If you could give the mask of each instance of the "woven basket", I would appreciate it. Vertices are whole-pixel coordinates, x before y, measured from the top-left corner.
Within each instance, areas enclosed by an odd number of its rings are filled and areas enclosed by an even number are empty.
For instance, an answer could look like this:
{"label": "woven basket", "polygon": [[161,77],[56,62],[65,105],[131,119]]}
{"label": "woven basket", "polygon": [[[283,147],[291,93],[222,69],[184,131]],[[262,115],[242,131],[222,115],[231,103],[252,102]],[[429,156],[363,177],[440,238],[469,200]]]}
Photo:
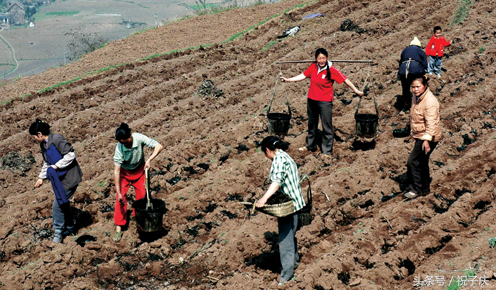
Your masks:
{"label": "woven basket", "polygon": [[260,208],[255,208],[259,211],[272,216],[279,217],[284,217],[290,215],[294,213],[294,205],[292,200],[286,202],[278,204],[266,204],[264,207]]}
{"label": "woven basket", "polygon": [[[252,211],[257,210],[261,212],[272,216],[279,217],[284,217],[295,213],[294,209],[294,205],[292,200],[277,204],[267,204],[261,208],[256,208],[254,203],[245,202],[241,202],[243,205],[252,207]],[[310,216],[310,213],[312,205],[312,196],[309,177],[305,173],[300,180],[300,185],[304,179],[307,179],[309,183],[309,187],[307,193],[307,199],[306,206],[302,208],[299,212],[303,215],[305,214]],[[306,220],[312,220],[311,217],[307,217]],[[303,224],[306,225],[310,223],[307,221]]]}

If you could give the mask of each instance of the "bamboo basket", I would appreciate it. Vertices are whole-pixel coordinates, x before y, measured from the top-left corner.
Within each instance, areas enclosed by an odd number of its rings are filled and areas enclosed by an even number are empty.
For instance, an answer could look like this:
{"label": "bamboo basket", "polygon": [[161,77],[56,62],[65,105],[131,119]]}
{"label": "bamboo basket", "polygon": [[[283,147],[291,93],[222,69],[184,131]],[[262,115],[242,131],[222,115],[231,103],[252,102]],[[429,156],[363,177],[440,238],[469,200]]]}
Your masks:
{"label": "bamboo basket", "polygon": [[[255,203],[247,202],[240,202],[245,205],[252,207],[251,213],[257,210],[263,213],[276,217],[284,217],[295,213],[294,209],[294,205],[292,200],[277,204],[267,204],[261,208],[256,208]],[[309,214],[312,206],[312,196],[309,177],[305,173],[300,180],[300,185],[304,179],[307,179],[309,183],[309,187],[307,191],[307,199],[305,207],[298,212],[305,213]]]}
{"label": "bamboo basket", "polygon": [[294,213],[294,205],[292,200],[290,200],[290,201],[278,204],[273,204],[265,205],[264,207],[260,208],[255,208],[259,211],[272,216],[279,217],[284,217],[290,215]]}

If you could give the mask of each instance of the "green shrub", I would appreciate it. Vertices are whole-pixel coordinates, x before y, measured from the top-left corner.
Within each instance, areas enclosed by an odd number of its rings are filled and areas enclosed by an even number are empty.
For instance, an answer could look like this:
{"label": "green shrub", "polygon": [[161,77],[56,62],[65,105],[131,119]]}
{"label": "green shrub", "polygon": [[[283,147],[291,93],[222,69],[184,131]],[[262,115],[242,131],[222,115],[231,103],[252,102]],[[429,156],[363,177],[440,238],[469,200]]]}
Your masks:
{"label": "green shrub", "polygon": [[62,12],[49,12],[45,13],[45,15],[50,16],[72,16],[80,13],[82,11],[66,11]]}
{"label": "green shrub", "polygon": [[452,20],[450,24],[450,27],[452,27],[456,25],[457,24],[459,24],[464,21],[467,16],[468,12],[470,9],[471,4],[472,4],[470,0],[460,0],[460,3],[457,10],[454,15]]}
{"label": "green shrub", "polygon": [[491,237],[493,238],[489,238],[488,240],[490,248],[494,248],[496,245],[496,237]]}

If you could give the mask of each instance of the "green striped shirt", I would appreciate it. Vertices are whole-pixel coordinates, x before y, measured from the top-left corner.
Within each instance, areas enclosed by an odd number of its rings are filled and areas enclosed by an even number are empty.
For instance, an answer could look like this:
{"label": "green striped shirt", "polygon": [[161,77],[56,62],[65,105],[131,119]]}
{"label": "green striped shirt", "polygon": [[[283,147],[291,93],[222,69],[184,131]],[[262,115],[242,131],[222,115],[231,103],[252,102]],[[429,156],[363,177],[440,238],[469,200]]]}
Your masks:
{"label": "green striped shirt", "polygon": [[294,206],[295,213],[301,209],[305,206],[305,202],[303,198],[299,181],[299,177],[298,170],[297,166],[293,159],[284,151],[279,149],[276,154],[272,162],[270,173],[270,178],[272,182],[277,182],[280,186],[279,191],[287,195],[292,199]]}
{"label": "green striped shirt", "polygon": [[153,148],[160,143],[140,133],[136,133],[132,133],[133,141],[131,148],[126,148],[122,143],[118,142],[115,150],[114,157],[114,164],[121,167],[126,170],[132,171],[140,167],[145,163],[145,159],[143,149],[144,145],[150,148]]}

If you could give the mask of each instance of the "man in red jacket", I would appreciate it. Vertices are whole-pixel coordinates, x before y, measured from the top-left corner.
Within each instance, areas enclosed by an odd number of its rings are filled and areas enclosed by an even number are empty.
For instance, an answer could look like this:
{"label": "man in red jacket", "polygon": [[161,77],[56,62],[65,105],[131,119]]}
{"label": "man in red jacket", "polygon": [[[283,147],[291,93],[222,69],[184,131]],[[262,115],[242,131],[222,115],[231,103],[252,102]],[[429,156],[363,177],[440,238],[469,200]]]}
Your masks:
{"label": "man in red jacket", "polygon": [[433,30],[434,34],[427,45],[426,50],[426,54],[429,58],[428,67],[428,74],[431,75],[434,73],[436,74],[438,78],[441,78],[442,60],[444,49],[444,47],[450,46],[452,43],[452,41],[447,41],[442,34],[442,30],[440,26],[435,26]]}

